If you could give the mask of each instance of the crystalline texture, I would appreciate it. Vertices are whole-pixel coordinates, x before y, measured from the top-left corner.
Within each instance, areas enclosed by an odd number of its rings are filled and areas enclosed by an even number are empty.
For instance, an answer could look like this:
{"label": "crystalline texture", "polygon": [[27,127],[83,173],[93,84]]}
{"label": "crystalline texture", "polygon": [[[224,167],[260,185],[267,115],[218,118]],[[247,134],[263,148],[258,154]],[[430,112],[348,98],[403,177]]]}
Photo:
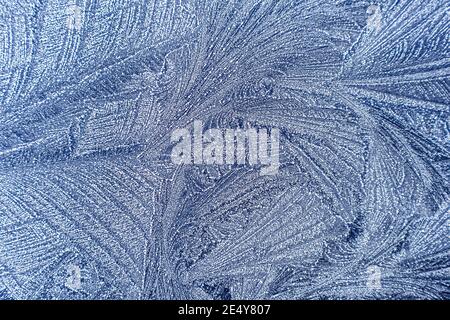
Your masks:
{"label": "crystalline texture", "polygon": [[[449,187],[450,151],[449,136],[450,93],[449,6],[445,0],[383,0],[378,2],[329,0],[242,0],[124,0],[120,1],[0,0],[0,299],[450,299]],[[246,165],[175,165],[170,160],[172,131],[190,126],[200,120],[209,129],[279,128],[280,166],[277,175],[259,175],[259,168]]]}

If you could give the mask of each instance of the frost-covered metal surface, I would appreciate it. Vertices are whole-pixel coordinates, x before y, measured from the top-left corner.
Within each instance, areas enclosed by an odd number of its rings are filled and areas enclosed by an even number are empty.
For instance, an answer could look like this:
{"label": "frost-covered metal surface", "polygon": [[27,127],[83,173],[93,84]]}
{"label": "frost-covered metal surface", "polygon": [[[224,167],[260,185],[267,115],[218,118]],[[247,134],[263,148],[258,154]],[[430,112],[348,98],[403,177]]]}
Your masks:
{"label": "frost-covered metal surface", "polygon": [[[345,0],[260,1],[208,0],[0,0],[0,299],[372,299],[450,299],[449,186],[449,69],[449,6],[446,0],[392,0],[374,2]],[[245,165],[175,165],[171,160],[171,132],[201,120],[205,128],[279,128],[280,164],[277,174],[261,175],[258,167]]]}

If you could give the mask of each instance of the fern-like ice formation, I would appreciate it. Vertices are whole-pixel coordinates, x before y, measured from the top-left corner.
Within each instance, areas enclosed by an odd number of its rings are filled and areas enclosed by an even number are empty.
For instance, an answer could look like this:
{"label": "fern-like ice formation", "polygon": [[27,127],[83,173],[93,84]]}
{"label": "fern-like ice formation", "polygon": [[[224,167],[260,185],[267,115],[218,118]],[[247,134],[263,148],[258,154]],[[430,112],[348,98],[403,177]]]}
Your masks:
{"label": "fern-like ice formation", "polygon": [[[380,0],[376,2],[347,0],[0,0],[0,299],[450,299],[449,190],[450,65],[448,0]],[[208,128],[280,128],[280,167],[277,175],[261,176],[257,168],[246,165],[175,165],[170,162],[171,131],[189,126],[198,119]]]}

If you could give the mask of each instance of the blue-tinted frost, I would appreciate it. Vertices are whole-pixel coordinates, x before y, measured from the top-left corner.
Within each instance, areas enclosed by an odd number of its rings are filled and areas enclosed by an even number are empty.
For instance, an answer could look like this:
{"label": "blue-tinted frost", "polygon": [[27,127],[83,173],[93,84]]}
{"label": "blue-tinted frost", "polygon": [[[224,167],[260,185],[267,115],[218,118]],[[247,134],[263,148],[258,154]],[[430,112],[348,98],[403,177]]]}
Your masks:
{"label": "blue-tinted frost", "polygon": [[[0,299],[91,299],[114,298],[159,299],[406,299],[450,299],[450,262],[449,219],[450,93],[449,6],[446,0],[381,0],[377,2],[350,0],[247,1],[221,0],[122,0],[0,0]],[[222,166],[189,165],[177,166],[170,161],[170,133],[177,128],[188,127],[197,119],[210,128],[280,128],[280,166],[278,175],[260,176],[259,169],[244,165]]]}

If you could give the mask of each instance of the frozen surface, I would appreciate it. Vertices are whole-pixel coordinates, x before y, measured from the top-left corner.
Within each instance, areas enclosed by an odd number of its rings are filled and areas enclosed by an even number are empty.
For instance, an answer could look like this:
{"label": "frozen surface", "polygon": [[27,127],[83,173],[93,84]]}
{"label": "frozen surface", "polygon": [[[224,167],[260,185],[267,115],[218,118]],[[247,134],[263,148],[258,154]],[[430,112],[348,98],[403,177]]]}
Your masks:
{"label": "frozen surface", "polygon": [[[450,125],[449,118],[450,93],[449,2],[444,0],[402,0],[373,2],[345,0],[259,1],[209,0],[0,0],[0,299],[12,299],[450,299],[449,186]],[[277,175],[261,176],[258,168],[246,165],[175,165],[170,161],[171,131],[190,126],[197,119],[210,128],[280,128],[280,167]]]}

